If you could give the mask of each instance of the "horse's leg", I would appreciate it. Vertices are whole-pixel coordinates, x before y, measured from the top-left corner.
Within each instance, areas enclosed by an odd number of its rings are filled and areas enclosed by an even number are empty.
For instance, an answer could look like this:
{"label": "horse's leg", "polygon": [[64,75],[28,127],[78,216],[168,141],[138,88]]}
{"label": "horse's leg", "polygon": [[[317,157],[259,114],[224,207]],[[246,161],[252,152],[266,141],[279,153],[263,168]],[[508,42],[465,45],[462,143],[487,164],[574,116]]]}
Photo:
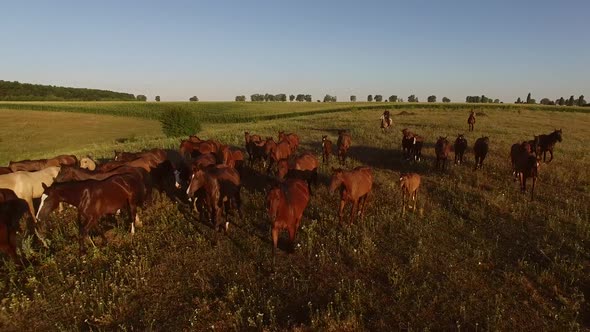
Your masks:
{"label": "horse's leg", "polygon": [[339,224],[343,225],[342,224],[344,211],[344,209],[346,202],[342,197],[340,203],[339,211],[338,216],[339,214]]}
{"label": "horse's leg", "polygon": [[290,244],[289,252],[294,252],[295,246],[295,239],[297,230],[296,225],[295,223],[288,225],[289,240]]}
{"label": "horse's leg", "polygon": [[135,232],[135,224],[137,212],[137,208],[134,203],[129,200],[128,205],[131,225],[130,232],[133,236]]}
{"label": "horse's leg", "polygon": [[32,197],[30,197],[26,199],[26,202],[28,206],[30,214],[35,224],[36,222],[37,224],[37,219],[35,213],[34,207],[32,199]]}
{"label": "horse's leg", "polygon": [[273,248],[272,252],[273,256],[273,267],[275,263],[276,251],[278,247],[279,230],[278,227],[274,226],[272,226],[272,234]]}
{"label": "horse's leg", "polygon": [[532,176],[532,180],[531,197],[531,202],[534,198],[534,191],[537,178],[536,175],[534,175]]}
{"label": "horse's leg", "polygon": [[360,215],[362,221],[364,218],[366,204],[367,200],[369,197],[369,193],[368,193],[363,196],[362,205],[360,211]]}
{"label": "horse's leg", "polygon": [[549,163],[552,161],[553,157],[553,149],[549,149],[548,151],[550,152],[550,160],[546,162]]}
{"label": "horse's leg", "polygon": [[354,221],[356,214],[356,213],[358,209],[359,200],[355,200],[357,201],[353,201],[351,209],[351,214],[350,218],[349,225],[352,225]]}
{"label": "horse's leg", "polygon": [[239,216],[240,221],[243,219],[242,206],[240,191],[240,188],[238,188],[238,190],[235,196],[235,203],[237,207],[237,211]]}

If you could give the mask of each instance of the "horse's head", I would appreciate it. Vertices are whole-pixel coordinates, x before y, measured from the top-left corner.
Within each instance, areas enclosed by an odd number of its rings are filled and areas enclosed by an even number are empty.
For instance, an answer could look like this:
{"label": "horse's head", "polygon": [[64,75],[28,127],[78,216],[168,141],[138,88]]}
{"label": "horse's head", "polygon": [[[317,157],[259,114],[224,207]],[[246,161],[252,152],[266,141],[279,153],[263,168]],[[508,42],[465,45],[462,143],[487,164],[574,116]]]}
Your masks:
{"label": "horse's head", "polygon": [[332,175],[329,189],[330,193],[333,193],[336,189],[340,187],[340,186],[343,182],[344,178],[343,171],[341,168],[336,169],[332,167]]}
{"label": "horse's head", "polygon": [[56,209],[59,203],[59,199],[55,193],[54,187],[48,186],[44,183],[41,184],[44,190],[43,195],[42,193],[40,204],[36,216],[37,221],[46,219],[51,212]]}
{"label": "horse's head", "polygon": [[557,128],[554,132],[558,141],[561,142],[562,142],[562,129],[557,130]]}
{"label": "horse's head", "polygon": [[80,168],[89,169],[87,170],[94,171],[96,168],[96,163],[91,158],[87,156],[80,159]]}
{"label": "horse's head", "polygon": [[193,166],[193,173],[190,180],[189,187],[187,188],[187,192],[186,192],[189,197],[193,197],[195,192],[199,190],[204,185],[205,181],[205,170],[202,166],[198,165],[200,166]]}
{"label": "horse's head", "polygon": [[278,137],[279,141],[283,139],[285,136],[285,135],[284,131],[278,131]]}
{"label": "horse's head", "polygon": [[280,185],[274,185],[268,190],[266,200],[268,213],[271,223],[274,222],[278,214],[283,194],[281,191]]}
{"label": "horse's head", "polygon": [[120,151],[114,150],[114,160],[117,161],[121,160],[122,155],[122,151]]}
{"label": "horse's head", "polygon": [[288,163],[287,159],[282,159],[278,161],[277,166],[278,172],[277,170],[277,175],[280,180],[283,180],[287,174],[288,172]]}
{"label": "horse's head", "polygon": [[62,166],[54,181],[59,183],[64,182],[74,181],[78,179],[75,178],[74,166]]}

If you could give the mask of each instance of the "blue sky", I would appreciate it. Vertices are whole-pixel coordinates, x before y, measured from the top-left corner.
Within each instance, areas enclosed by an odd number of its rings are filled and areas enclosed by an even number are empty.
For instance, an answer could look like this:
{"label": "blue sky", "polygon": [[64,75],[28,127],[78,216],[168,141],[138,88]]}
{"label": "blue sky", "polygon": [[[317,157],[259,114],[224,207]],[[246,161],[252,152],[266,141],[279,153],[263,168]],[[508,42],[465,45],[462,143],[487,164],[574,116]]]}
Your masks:
{"label": "blue sky", "polygon": [[0,79],[6,80],[68,86],[100,88],[147,95],[150,100],[157,94],[164,100],[186,100],[194,94],[202,100],[233,100],[235,95],[258,93],[311,93],[314,99],[322,99],[325,94],[337,95],[339,100],[347,100],[352,93],[364,101],[368,94],[397,95],[405,99],[413,92],[424,102],[428,95],[447,96],[454,101],[464,101],[466,95],[486,95],[510,102],[531,92],[536,99],[585,94],[590,96],[590,1],[361,1],[58,1],[19,1],[3,1],[0,5]]}

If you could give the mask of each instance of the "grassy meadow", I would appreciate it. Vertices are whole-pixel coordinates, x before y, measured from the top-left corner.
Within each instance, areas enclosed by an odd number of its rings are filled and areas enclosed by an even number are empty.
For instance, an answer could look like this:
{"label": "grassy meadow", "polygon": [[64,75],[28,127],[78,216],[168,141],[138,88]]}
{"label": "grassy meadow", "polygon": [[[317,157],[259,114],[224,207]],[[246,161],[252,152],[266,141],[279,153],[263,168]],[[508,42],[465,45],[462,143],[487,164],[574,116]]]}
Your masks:
{"label": "grassy meadow", "polygon": [[[298,133],[303,143],[299,150],[310,150],[320,157],[321,135],[328,135],[335,144],[338,129],[349,129],[353,138],[348,167],[367,165],[373,167],[375,183],[365,219],[349,227],[339,227],[337,213],[338,195],[327,192],[331,166],[337,167],[336,160],[320,167],[320,180],[306,210],[294,254],[279,249],[273,274],[269,223],[264,206],[265,177],[256,168],[244,171],[242,196],[245,219],[231,225],[227,236],[216,234],[210,225],[192,215],[188,205],[160,197],[140,214],[144,224],[133,237],[129,234],[125,215],[103,221],[107,244],[98,235],[92,238],[97,246],[82,257],[78,256],[76,212],[72,207],[53,215],[44,232],[49,248],[34,246],[30,235],[23,232],[20,250],[26,263],[22,268],[9,262],[0,265],[0,329],[8,331],[37,330],[317,330],[340,331],[377,330],[584,330],[590,328],[590,152],[586,144],[590,138],[590,113],[565,112],[523,107],[475,107],[479,114],[474,133],[467,132],[467,115],[472,106],[403,105],[393,110],[394,129],[384,134],[379,130],[380,109],[366,109],[338,103],[339,112],[327,113],[323,103],[243,104],[244,109],[206,111],[206,103],[198,102],[185,107],[202,107],[212,118],[253,117],[248,121],[208,121],[198,136],[217,139],[241,148],[244,130],[264,136],[276,136],[279,129]],[[115,149],[136,150],[146,147],[178,148],[178,139],[165,139],[152,115],[136,118],[112,117],[107,103],[63,103],[66,113],[70,104],[104,115],[59,113],[58,103],[39,103],[38,108],[23,105],[21,109],[0,103],[1,161],[45,157],[67,152],[106,157]],[[521,193],[511,177],[509,154],[511,144],[562,128],[564,141],[556,145],[554,161],[541,165],[534,201]],[[446,173],[434,170],[434,142],[439,135],[452,139],[464,132],[471,148],[477,137],[490,136],[490,150],[482,170],[473,171],[473,154],[469,148],[465,166],[450,166]],[[415,171],[424,177],[418,203],[420,212],[402,216],[398,172]],[[415,165],[401,160],[400,130],[406,127],[426,138],[422,162]],[[34,130],[25,124],[36,116],[47,124]],[[155,112],[166,103],[142,103]],[[292,114],[279,120],[262,118],[274,114]],[[26,148],[18,144],[15,137],[26,139]],[[134,106],[135,112],[148,111]]]}

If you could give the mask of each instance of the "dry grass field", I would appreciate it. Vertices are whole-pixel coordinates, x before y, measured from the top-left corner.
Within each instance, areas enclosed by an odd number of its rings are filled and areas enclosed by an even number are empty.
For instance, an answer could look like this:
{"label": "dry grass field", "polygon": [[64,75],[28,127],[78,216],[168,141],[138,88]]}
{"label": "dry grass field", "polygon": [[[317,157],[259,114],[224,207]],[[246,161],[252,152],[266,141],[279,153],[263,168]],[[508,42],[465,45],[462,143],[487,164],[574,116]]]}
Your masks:
{"label": "dry grass field", "polygon": [[[20,249],[25,264],[19,267],[9,262],[0,265],[0,329],[8,331],[37,330],[318,330],[341,331],[374,330],[582,330],[590,328],[590,148],[590,114],[526,109],[480,109],[474,133],[467,132],[468,109],[427,108],[393,109],[394,129],[384,134],[379,129],[380,110],[353,110],[252,122],[204,124],[200,137],[214,138],[237,147],[243,146],[243,131],[276,137],[278,129],[298,133],[302,140],[301,150],[312,150],[320,158],[321,135],[328,135],[335,144],[338,129],[349,129],[353,139],[348,168],[362,164],[374,168],[375,184],[365,219],[349,227],[339,227],[337,215],[338,196],[327,191],[331,165],[321,165],[320,180],[304,216],[294,253],[279,250],[273,272],[268,218],[264,209],[266,178],[256,169],[246,169],[243,179],[244,219],[230,226],[228,235],[216,234],[207,222],[197,220],[185,203],[173,202],[163,195],[141,212],[143,226],[131,237],[124,215],[102,222],[108,244],[97,235],[93,238],[97,246],[84,256],[78,256],[76,213],[73,207],[53,214],[44,232],[49,248],[34,245],[30,234],[22,233]],[[178,139],[164,139],[156,121],[100,115],[10,111],[0,109],[0,161],[45,157],[64,152],[110,158],[113,149],[137,150],[149,147],[178,148]],[[555,129],[563,129],[563,142],[557,144],[552,163],[541,165],[535,200],[521,193],[511,177],[509,154],[511,144]],[[453,140],[458,133],[465,133],[470,147],[482,134],[490,138],[490,152],[482,170],[473,171],[473,150],[468,149],[466,165],[452,166],[444,173],[434,169],[434,142],[439,135]],[[400,172],[413,171],[423,175],[418,212],[401,216]],[[415,165],[402,160],[400,141],[403,127],[426,137],[423,160]]]}

